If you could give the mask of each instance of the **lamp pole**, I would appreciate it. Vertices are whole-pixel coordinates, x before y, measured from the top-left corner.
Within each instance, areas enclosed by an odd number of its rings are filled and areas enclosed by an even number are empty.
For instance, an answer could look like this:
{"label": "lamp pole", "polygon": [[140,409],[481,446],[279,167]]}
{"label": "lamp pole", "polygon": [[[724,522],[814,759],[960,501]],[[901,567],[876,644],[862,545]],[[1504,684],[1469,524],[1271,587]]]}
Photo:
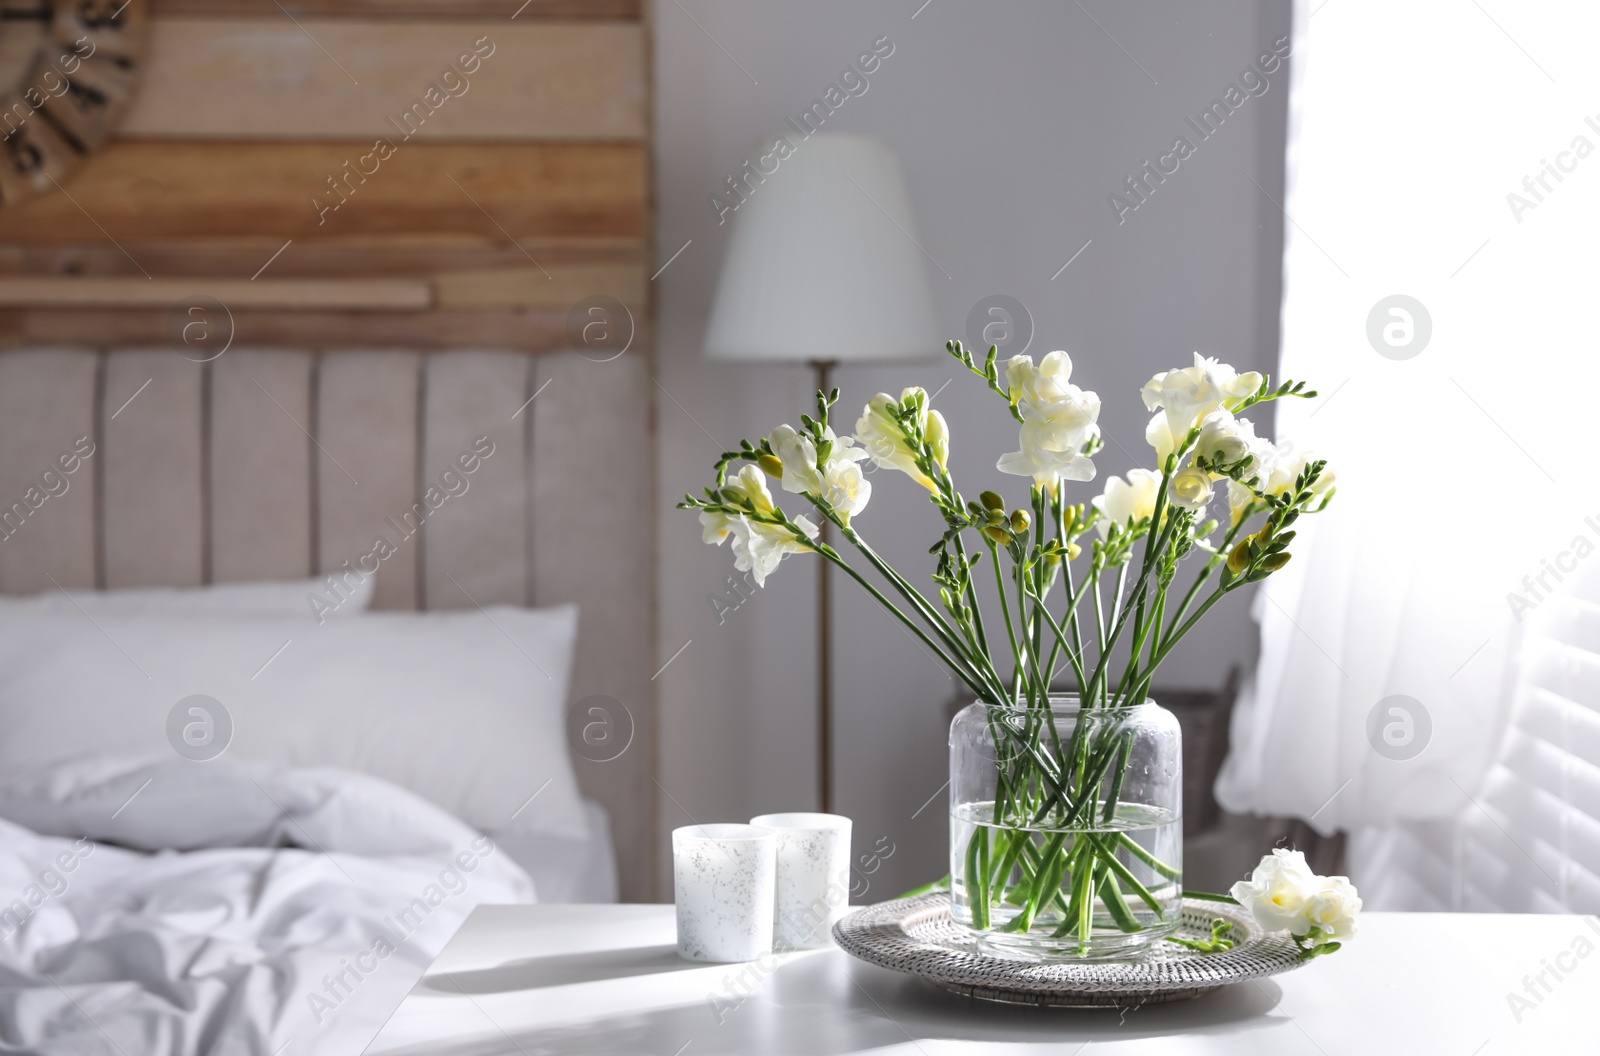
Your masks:
{"label": "lamp pole", "polygon": [[[817,611],[818,669],[818,773],[820,808],[823,813],[833,813],[832,764],[833,720],[832,709],[832,684],[831,599],[828,561],[818,557]],[[836,361],[819,359],[810,361],[815,373],[816,388],[823,393],[831,392],[831,373]],[[819,517],[819,542],[824,545],[830,544],[831,523],[825,517]]]}

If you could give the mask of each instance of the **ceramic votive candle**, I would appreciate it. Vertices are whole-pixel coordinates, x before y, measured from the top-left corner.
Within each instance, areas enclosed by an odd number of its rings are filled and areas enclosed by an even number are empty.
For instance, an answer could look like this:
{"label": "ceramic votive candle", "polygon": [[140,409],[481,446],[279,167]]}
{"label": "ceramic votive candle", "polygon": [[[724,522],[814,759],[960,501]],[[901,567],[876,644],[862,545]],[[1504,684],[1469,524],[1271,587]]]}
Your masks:
{"label": "ceramic votive candle", "polygon": [[691,961],[738,962],[754,960],[772,952],[777,836],[768,829],[742,824],[711,824],[680,827],[672,832],[678,956]]}
{"label": "ceramic votive candle", "polygon": [[762,815],[752,819],[750,824],[772,830],[777,839],[776,861],[777,865],[774,943],[777,949],[807,949],[831,945],[831,926],[847,911],[851,844],[851,819],[826,813],[795,812]]}

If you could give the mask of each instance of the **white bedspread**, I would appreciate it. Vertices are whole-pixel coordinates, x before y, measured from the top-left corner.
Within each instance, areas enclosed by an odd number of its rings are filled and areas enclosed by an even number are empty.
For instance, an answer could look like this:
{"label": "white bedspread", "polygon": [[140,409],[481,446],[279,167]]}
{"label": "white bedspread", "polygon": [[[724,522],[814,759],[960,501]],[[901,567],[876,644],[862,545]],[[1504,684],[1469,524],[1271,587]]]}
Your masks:
{"label": "white bedspread", "polygon": [[294,1056],[359,1053],[476,903],[533,902],[534,890],[527,874],[487,839],[439,809],[386,782],[354,773],[215,761],[143,763],[94,760],[57,766],[0,791],[0,1051],[110,1055],[220,1053]]}

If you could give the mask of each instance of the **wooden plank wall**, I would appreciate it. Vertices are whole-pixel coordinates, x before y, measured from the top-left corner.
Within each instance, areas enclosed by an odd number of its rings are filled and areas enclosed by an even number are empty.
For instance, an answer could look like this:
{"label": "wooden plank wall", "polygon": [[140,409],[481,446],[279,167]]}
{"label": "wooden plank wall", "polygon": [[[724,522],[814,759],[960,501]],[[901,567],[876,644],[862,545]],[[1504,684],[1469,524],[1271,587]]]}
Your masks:
{"label": "wooden plank wall", "polygon": [[286,0],[151,0],[150,45],[139,92],[117,135],[58,192],[0,212],[0,345],[166,343],[172,308],[193,294],[213,295],[233,311],[237,343],[509,346],[536,351],[566,347],[566,313],[590,294],[615,297],[632,310],[643,342],[648,339],[647,250],[649,243],[647,41],[638,0]]}

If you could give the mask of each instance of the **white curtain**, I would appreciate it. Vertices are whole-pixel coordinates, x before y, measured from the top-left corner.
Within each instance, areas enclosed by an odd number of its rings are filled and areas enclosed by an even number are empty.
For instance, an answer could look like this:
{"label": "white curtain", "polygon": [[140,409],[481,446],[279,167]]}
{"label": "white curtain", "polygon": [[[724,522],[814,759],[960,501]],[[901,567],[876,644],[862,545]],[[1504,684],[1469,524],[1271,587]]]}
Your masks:
{"label": "white curtain", "polygon": [[1280,377],[1311,380],[1322,399],[1281,406],[1278,433],[1306,440],[1338,469],[1334,504],[1302,532],[1287,569],[1267,582],[1254,607],[1262,632],[1262,660],[1235,717],[1232,749],[1217,791],[1229,810],[1306,817],[1322,832],[1457,815],[1473,804],[1505,731],[1522,621],[1578,563],[1600,559],[1600,476],[1595,467],[1600,381],[1600,265],[1600,70],[1590,53],[1600,25],[1596,4],[1548,0],[1314,0],[1297,5],[1287,173],[1285,279]]}

